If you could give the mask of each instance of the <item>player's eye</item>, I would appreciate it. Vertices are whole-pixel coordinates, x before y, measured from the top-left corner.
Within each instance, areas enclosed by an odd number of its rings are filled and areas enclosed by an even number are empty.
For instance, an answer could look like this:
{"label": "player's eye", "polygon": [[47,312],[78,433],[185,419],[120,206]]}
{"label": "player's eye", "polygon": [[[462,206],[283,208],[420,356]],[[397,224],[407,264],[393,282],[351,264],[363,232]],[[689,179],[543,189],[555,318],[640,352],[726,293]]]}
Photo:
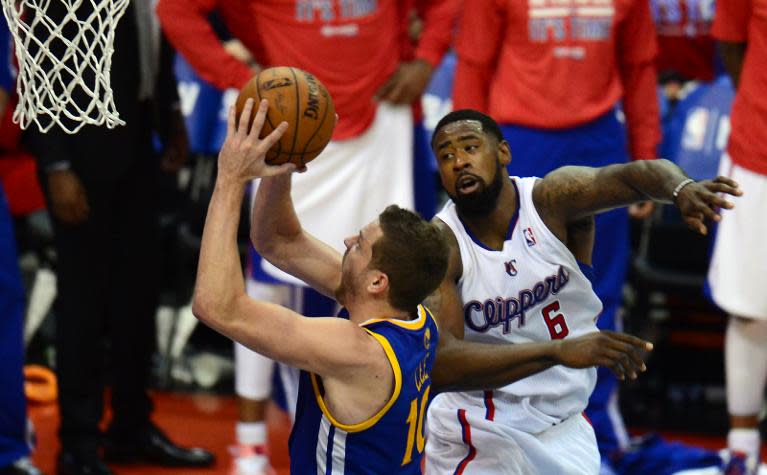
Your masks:
{"label": "player's eye", "polygon": [[447,153],[440,156],[441,160],[444,161],[450,160],[453,158],[453,154],[451,153]]}
{"label": "player's eye", "polygon": [[465,148],[466,151],[468,152],[472,152],[478,149],[478,146],[476,145],[467,145]]}

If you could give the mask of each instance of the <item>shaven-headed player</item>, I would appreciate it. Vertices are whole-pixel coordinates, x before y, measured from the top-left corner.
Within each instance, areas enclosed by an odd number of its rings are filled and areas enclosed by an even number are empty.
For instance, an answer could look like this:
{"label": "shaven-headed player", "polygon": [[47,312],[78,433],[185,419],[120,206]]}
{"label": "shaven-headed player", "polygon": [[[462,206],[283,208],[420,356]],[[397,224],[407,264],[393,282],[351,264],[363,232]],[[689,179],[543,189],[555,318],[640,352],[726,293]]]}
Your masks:
{"label": "shaven-headed player", "polygon": [[[246,125],[235,129],[234,112],[230,111],[228,135],[219,157],[219,171],[204,230],[193,310],[198,317],[216,330],[265,355],[302,369],[296,417],[290,444],[292,473],[386,473],[419,474],[424,446],[424,419],[430,395],[440,388],[467,389],[503,385],[560,363],[579,368],[605,364],[621,375],[632,377],[645,368],[639,352],[651,345],[630,336],[599,332],[566,341],[504,347],[455,341],[447,346],[440,342],[437,326],[420,301],[435,290],[447,270],[448,248],[437,227],[398,207],[387,208],[377,219],[346,240],[344,256],[302,230],[290,197],[290,176],[264,178],[254,204],[252,236],[256,249],[278,266],[328,295],[334,295],[348,310],[350,318],[306,318],[286,308],[249,298],[245,292],[236,242],[239,212],[246,183],[253,179],[294,171],[294,165],[271,167],[264,163],[264,154],[285,130],[285,123],[263,140],[258,139],[268,105],[263,100],[249,133]],[[239,123],[247,124],[254,103],[248,100]]]}
{"label": "shaven-headed player", "polygon": [[[511,346],[522,343],[566,340],[597,331],[596,322],[603,307],[590,283],[595,214],[645,200],[676,203],[690,227],[705,235],[704,219],[720,220],[711,207],[733,207],[716,193],[741,194],[734,181],[724,177],[696,183],[674,164],[664,160],[636,162],[599,168],[562,167],[541,178],[509,177],[504,171],[512,158],[510,149],[494,119],[473,110],[462,110],[446,115],[436,127],[432,141],[443,185],[451,198],[436,218],[450,244],[451,254],[446,277],[439,290],[443,304],[439,316],[442,331],[469,340]],[[582,414],[596,382],[596,368],[577,369],[556,366],[494,391],[448,393],[437,396],[430,407],[426,456],[426,474],[597,474],[600,470],[600,458],[593,429]]]}

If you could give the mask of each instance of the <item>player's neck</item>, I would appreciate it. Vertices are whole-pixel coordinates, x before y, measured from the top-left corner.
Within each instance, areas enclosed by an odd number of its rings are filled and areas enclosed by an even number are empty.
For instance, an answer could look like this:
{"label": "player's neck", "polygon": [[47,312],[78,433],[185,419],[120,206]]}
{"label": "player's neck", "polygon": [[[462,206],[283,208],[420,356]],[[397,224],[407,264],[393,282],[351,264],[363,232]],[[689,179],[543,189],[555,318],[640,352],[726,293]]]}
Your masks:
{"label": "player's neck", "polygon": [[518,197],[514,187],[510,179],[504,181],[494,209],[490,213],[480,216],[473,216],[464,214],[459,212],[461,220],[481,242],[491,248],[499,250],[503,248],[503,243],[506,238],[511,220],[515,213],[518,203],[517,204]]}
{"label": "player's neck", "polygon": [[408,312],[396,309],[386,302],[371,300],[352,302],[346,305],[349,312],[350,321],[360,324],[372,319],[392,319],[409,320],[414,317]]}

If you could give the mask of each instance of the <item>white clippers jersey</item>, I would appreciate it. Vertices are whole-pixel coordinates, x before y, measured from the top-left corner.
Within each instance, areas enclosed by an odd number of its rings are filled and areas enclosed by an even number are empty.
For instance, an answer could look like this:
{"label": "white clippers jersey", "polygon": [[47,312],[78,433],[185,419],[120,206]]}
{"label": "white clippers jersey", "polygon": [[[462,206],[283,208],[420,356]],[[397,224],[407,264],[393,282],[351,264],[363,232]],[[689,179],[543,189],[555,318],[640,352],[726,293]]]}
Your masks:
{"label": "white clippers jersey", "polygon": [[[451,228],[459,244],[463,271],[458,287],[463,305],[465,340],[499,344],[513,344],[574,337],[597,331],[596,322],[603,306],[593,290],[588,277],[592,272],[590,267],[579,264],[571,252],[545,225],[534,207],[532,193],[536,178],[512,178],[518,197],[518,208],[514,216],[502,251],[491,250],[479,242],[460,220],[454,203],[450,200],[436,216]],[[557,366],[494,391],[480,391],[439,394],[431,407],[463,409],[474,414],[531,433],[536,434],[584,410],[596,381],[596,369],[573,369]]]}

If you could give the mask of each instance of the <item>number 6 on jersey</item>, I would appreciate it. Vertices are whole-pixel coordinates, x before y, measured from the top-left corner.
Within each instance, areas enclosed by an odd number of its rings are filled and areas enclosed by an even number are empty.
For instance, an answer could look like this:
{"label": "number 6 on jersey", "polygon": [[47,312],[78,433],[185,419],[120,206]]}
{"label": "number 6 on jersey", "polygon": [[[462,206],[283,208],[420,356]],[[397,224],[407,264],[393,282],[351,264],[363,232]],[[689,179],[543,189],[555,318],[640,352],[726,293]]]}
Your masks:
{"label": "number 6 on jersey", "polygon": [[553,316],[551,315],[560,310],[560,305],[558,299],[542,309],[542,315],[547,326],[552,340],[561,339],[565,338],[570,333],[564,315],[560,313],[557,313]]}

